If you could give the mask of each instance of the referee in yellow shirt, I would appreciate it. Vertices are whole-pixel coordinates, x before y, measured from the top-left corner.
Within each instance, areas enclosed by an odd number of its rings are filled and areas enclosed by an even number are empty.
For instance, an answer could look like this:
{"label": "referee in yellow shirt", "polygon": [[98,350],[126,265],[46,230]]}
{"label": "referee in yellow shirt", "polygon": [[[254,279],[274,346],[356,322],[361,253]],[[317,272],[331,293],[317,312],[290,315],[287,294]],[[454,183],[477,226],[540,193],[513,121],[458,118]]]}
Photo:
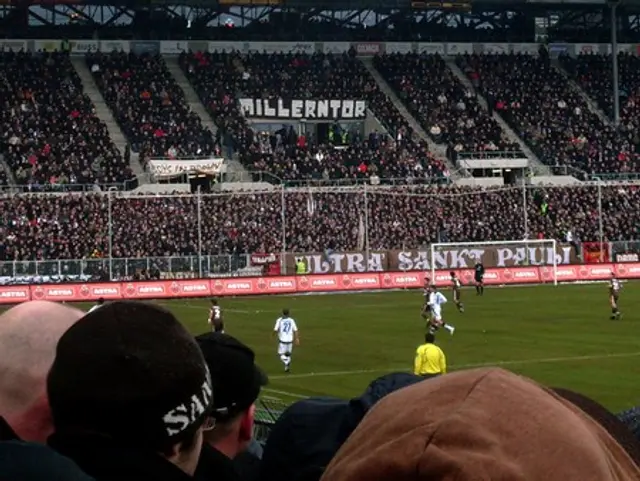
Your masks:
{"label": "referee in yellow shirt", "polygon": [[441,348],[435,345],[435,336],[431,333],[427,333],[425,336],[425,343],[421,345],[417,348],[414,364],[414,374],[427,378],[431,377],[435,377],[446,373],[446,359],[444,353]]}

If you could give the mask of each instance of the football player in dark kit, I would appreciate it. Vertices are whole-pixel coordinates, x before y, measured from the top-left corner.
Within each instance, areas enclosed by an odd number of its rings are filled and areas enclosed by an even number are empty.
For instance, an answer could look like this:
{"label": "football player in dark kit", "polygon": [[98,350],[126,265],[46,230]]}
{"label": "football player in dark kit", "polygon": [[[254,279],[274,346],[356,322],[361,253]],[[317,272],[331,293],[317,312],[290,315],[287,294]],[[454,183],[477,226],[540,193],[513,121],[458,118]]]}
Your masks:
{"label": "football player in dark kit", "polygon": [[481,260],[479,259],[475,265],[474,270],[474,275],[476,291],[477,295],[483,295],[484,291],[484,282],[483,282],[485,271],[484,265],[483,265]]}

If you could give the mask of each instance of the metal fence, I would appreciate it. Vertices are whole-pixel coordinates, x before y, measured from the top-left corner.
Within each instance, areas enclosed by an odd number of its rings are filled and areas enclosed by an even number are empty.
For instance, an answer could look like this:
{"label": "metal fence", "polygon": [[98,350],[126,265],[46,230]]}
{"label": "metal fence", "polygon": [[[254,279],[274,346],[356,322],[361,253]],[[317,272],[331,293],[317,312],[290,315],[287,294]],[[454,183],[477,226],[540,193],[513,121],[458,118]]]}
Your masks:
{"label": "metal fence", "polygon": [[138,270],[157,269],[164,274],[201,276],[221,275],[245,268],[249,265],[248,253],[324,252],[328,249],[340,251],[417,248],[436,242],[500,241],[544,237],[562,240],[570,232],[575,242],[627,241],[640,238],[640,189],[633,184],[596,182],[569,186],[540,186],[524,185],[493,188],[412,185],[398,186],[374,186],[277,188],[259,192],[229,192],[212,194],[136,195],[120,192],[55,195],[39,194],[0,196],[0,260],[0,276],[100,276],[111,278],[129,278]]}

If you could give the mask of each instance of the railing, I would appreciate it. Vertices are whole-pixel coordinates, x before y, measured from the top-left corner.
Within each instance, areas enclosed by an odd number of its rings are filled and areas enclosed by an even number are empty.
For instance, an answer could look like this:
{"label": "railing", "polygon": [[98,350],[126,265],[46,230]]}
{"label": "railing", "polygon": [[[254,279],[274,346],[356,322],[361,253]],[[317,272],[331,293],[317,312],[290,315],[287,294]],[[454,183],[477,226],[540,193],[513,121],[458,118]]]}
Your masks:
{"label": "railing", "polygon": [[63,278],[68,280],[79,279],[131,279],[136,273],[140,274],[144,270],[151,274],[157,270],[161,276],[174,275],[185,277],[199,275],[200,271],[204,277],[224,277],[242,270],[249,266],[249,255],[193,255],[187,256],[129,258],[117,258],[45,260],[37,260],[0,262],[0,285],[3,278],[42,277],[52,280]]}
{"label": "railing", "polygon": [[120,183],[90,184],[53,184],[49,183],[41,184],[28,184],[6,185],[0,185],[0,194],[31,193],[49,193],[53,194],[60,193],[95,192],[115,190],[118,191],[126,191],[131,190],[137,187],[139,183],[137,178]]}
{"label": "railing", "polygon": [[519,151],[477,151],[473,152],[458,152],[456,159],[458,160],[489,159],[519,159],[526,158],[526,156],[523,152]]}
{"label": "railing", "polygon": [[618,173],[612,172],[614,173],[597,173],[589,175],[590,179],[591,180],[607,182],[619,182],[640,181],[640,172]]}

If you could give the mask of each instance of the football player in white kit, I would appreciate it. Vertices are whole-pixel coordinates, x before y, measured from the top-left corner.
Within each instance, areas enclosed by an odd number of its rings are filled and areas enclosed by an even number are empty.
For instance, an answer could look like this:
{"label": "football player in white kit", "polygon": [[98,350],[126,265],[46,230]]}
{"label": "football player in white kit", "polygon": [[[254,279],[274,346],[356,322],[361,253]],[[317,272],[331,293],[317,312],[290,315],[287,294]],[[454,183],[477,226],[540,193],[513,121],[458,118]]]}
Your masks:
{"label": "football player in white kit", "polygon": [[442,307],[447,301],[444,295],[438,291],[436,285],[430,285],[429,304],[431,310],[432,318],[430,325],[429,332],[434,333],[441,327],[448,331],[452,336],[455,331],[454,327],[444,322],[442,318]]}
{"label": "football player in white kit", "polygon": [[208,323],[211,328],[212,332],[217,332],[224,333],[224,324],[222,316],[222,312],[217,300],[218,299],[211,299],[211,305],[208,319]]}
{"label": "football player in white kit", "polygon": [[296,345],[300,344],[298,329],[295,320],[290,317],[289,309],[283,309],[281,317],[277,319],[274,329],[273,334],[278,336],[279,343],[278,348],[278,354],[285,367],[285,372],[290,372],[291,359],[294,341]]}
{"label": "football player in white kit", "polygon": [[89,309],[88,313],[90,313],[96,310],[102,306],[103,304],[104,306],[105,299],[103,298],[99,298],[96,304]]}

